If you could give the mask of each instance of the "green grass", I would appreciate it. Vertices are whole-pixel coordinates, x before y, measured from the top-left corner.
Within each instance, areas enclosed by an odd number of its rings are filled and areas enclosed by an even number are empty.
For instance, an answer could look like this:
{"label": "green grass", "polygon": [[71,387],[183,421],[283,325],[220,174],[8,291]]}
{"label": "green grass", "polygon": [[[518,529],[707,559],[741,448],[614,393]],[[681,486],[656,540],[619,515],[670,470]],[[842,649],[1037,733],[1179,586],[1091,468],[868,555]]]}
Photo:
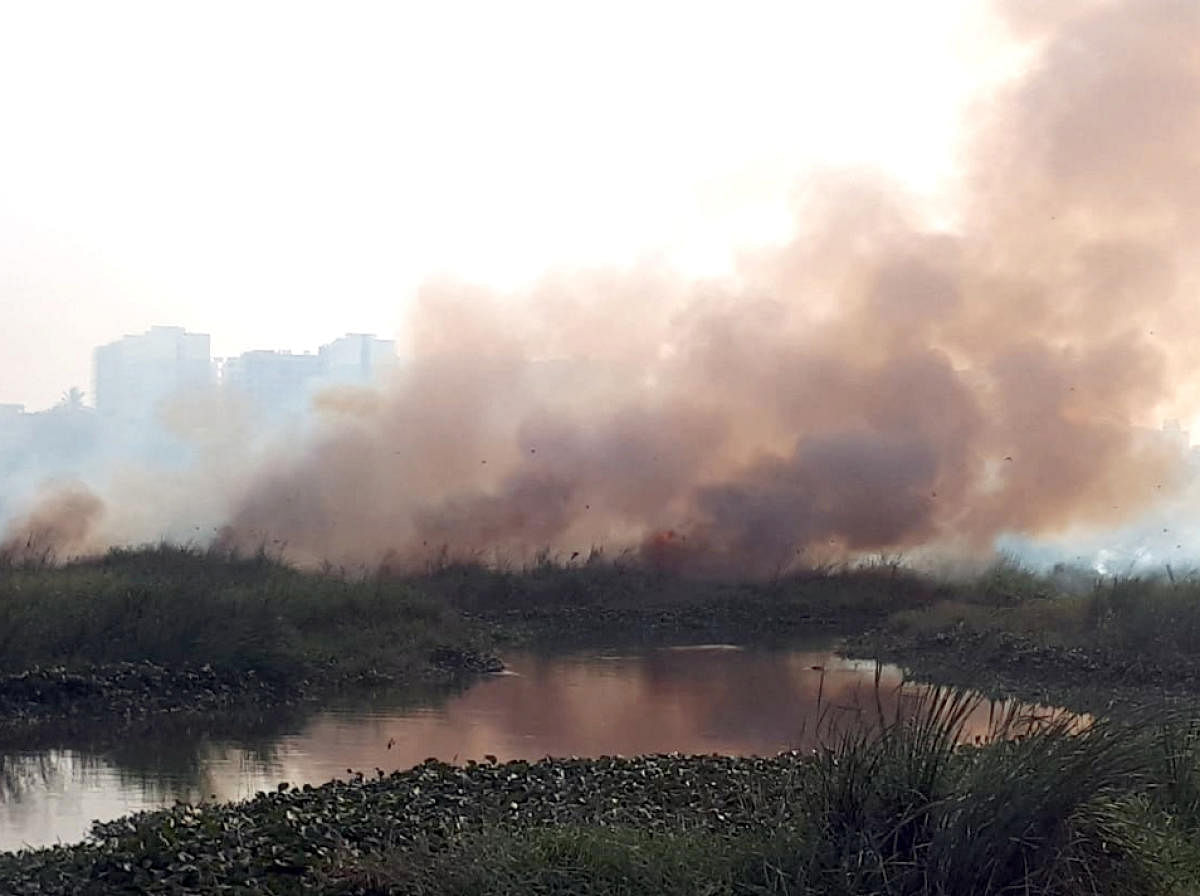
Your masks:
{"label": "green grass", "polygon": [[452,608],[407,583],[379,578],[351,578],[298,571],[262,554],[247,557],[164,545],[152,548],[111,551],[102,557],[54,567],[0,569],[0,672],[19,672],[35,666],[63,665],[73,667],[124,661],[149,661],[169,667],[209,665],[234,672],[250,672],[278,680],[307,676],[346,677],[373,670],[383,673],[403,673],[420,665],[437,645],[461,646],[475,643],[477,636]]}
{"label": "green grass", "polygon": [[530,567],[515,569],[472,563],[445,563],[404,579],[416,588],[434,595],[489,627],[502,644],[536,645],[540,649],[564,649],[584,646],[724,642],[774,644],[793,643],[822,630],[851,631],[878,624],[899,607],[925,607],[937,599],[941,586],[894,564],[881,562],[794,572],[766,581],[728,580],[688,576],[649,568],[628,557],[608,559],[598,554],[584,562],[546,558]]}
{"label": "green grass", "polygon": [[1063,589],[1054,577],[1003,567],[943,593],[940,601],[923,607],[897,608],[888,622],[890,631],[920,637],[944,634],[983,636],[1006,633],[1031,639],[1040,644],[1067,649],[1078,648],[1096,651],[1107,657],[1160,659],[1165,656],[1200,658],[1200,580],[1194,577],[1178,578],[1170,577],[1093,578],[1089,587]]}
{"label": "green grass", "polygon": [[847,637],[840,648],[845,654],[893,662],[903,666],[911,677],[972,688],[992,695],[1109,714],[1135,712],[1147,705],[1200,707],[1200,577],[1169,571],[1161,576],[1101,577],[1076,570],[1056,570],[1036,575],[1009,562],[987,571],[974,579],[946,585],[937,600],[924,606],[898,607],[885,623]]}
{"label": "green grass", "polygon": [[854,626],[881,619],[897,607],[922,607],[934,600],[935,587],[897,565],[884,562],[796,573],[768,582],[701,580],[657,571],[619,557],[611,560],[598,553],[585,562],[543,558],[518,571],[475,563],[438,562],[421,574],[339,569],[299,570],[261,551],[251,555],[160,544],[57,564],[28,560],[0,564],[0,673],[60,665],[75,668],[122,661],[149,661],[170,668],[207,665],[234,672],[252,671],[277,680],[299,676],[349,676],[366,671],[403,672],[439,644],[477,648],[488,642],[540,641],[566,644],[580,639],[745,640],[789,635],[821,622]]}
{"label": "green grass", "polygon": [[1071,675],[1070,665],[1083,657],[1079,675],[1151,684],[1180,670],[1200,683],[1200,580],[1193,577],[1087,581],[1084,575],[1038,575],[1005,561],[969,581],[937,581],[882,559],[878,562],[802,571],[759,582],[695,579],[648,568],[627,557],[550,558],[518,570],[473,563],[439,561],[420,574],[390,572],[300,571],[262,552],[249,556],[163,545],[124,550],[61,565],[0,565],[0,673],[60,665],[77,668],[120,661],[149,661],[171,668],[207,665],[237,674],[252,671],[273,681],[301,678],[351,678],[368,674],[404,675],[421,665],[438,645],[472,649],[520,642],[562,647],[591,642],[775,641],[799,638],[819,624],[850,633],[887,624],[880,638],[859,639],[852,649],[910,660],[958,645],[963,663]]}
{"label": "green grass", "polygon": [[731,893],[753,883],[768,887],[775,869],[785,866],[802,848],[802,843],[789,850],[782,836],[743,835],[727,837],[708,832],[655,832],[628,826],[604,827],[581,825],[567,825],[520,832],[498,827],[467,837],[455,848],[417,862],[384,858],[361,865],[331,888],[349,892],[455,894],[465,896],[550,896],[554,894],[660,894],[666,896]]}
{"label": "green grass", "polygon": [[474,610],[535,609],[567,605],[589,607],[600,605],[619,608],[712,601],[768,599],[786,603],[803,604],[822,611],[839,612],[853,618],[890,612],[902,607],[927,605],[939,596],[944,586],[886,559],[795,571],[764,581],[693,577],[654,569],[627,557],[608,558],[596,551],[583,561],[544,555],[536,563],[518,569],[472,562],[438,562],[422,573],[405,577],[410,583],[451,600],[455,605]]}
{"label": "green grass", "polygon": [[[887,560],[791,573],[763,582],[698,579],[657,571],[626,557],[550,558],[519,570],[464,562],[438,562],[422,573],[296,569],[262,552],[248,555],[163,545],[117,551],[65,565],[0,565],[0,673],[58,665],[77,667],[120,661],[150,661],[171,668],[208,665],[236,673],[251,671],[275,681],[300,677],[352,677],[373,671],[401,676],[426,660],[436,645],[473,648],[521,642],[563,646],[591,642],[769,641],[799,637],[818,624],[858,632],[890,621],[878,649],[909,643],[923,649],[937,637],[963,643],[964,654],[991,657],[978,643],[1009,635],[1064,653],[1081,648],[1115,677],[1143,675],[1142,667],[1181,657],[1200,675],[1200,579],[1103,579],[1088,589],[1085,576],[1038,575],[1005,561],[969,581],[932,580]],[[857,650],[870,652],[877,642],[861,641]]]}

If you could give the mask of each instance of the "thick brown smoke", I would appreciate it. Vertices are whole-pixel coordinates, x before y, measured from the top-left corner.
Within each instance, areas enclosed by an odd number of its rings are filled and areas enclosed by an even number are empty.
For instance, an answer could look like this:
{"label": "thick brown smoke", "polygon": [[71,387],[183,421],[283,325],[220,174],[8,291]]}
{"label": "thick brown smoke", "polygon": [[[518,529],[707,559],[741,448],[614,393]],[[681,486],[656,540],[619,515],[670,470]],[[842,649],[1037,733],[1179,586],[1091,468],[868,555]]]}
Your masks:
{"label": "thick brown smoke", "polygon": [[544,546],[563,553],[641,544],[655,562],[751,573],[772,572],[815,550],[863,551],[933,546],[981,550],[1002,532],[1039,534],[1124,521],[1179,484],[1181,458],[1154,430],[1165,417],[1194,412],[1199,397],[1189,363],[1200,348],[1200,329],[1193,324],[1200,208],[1200,8],[1192,0],[1091,3],[1002,2],[1015,34],[1039,47],[1024,76],[974,110],[956,221],[937,226],[897,188],[861,177],[830,175],[809,180],[796,206],[796,234],[786,247],[747,257],[732,282],[687,283],[658,268],[550,276],[526,294],[512,297],[447,281],[426,286],[413,315],[413,362],[388,392],[326,395],[321,437],[272,460],[238,502],[222,538],[245,547],[278,540],[298,560],[421,562],[437,550],[515,561]]}
{"label": "thick brown smoke", "polygon": [[524,296],[508,297],[447,282],[425,288],[413,322],[416,364],[381,402],[348,405],[341,425],[305,452],[283,461],[244,498],[226,534],[236,541],[282,538],[300,556],[375,559],[390,551],[414,559],[435,548],[513,556],[544,545],[563,552],[644,540],[657,555],[756,572],[777,568],[801,551],[829,543],[850,551],[938,544],[986,545],[1001,531],[1036,533],[1119,521],[1171,488],[1179,458],[1145,425],[1194,402],[1197,329],[1192,323],[1200,194],[1200,10],[1192,2],[1135,2],[1102,4],[1007,4],[1020,33],[1044,45],[1028,75],[977,113],[959,222],[933,230],[899,192],[882,184],[832,176],[809,184],[790,246],[746,261],[735,285],[679,283],[660,270],[552,277]]}
{"label": "thick brown smoke", "polygon": [[44,495],[33,510],[10,525],[0,543],[0,565],[53,563],[96,546],[90,540],[95,526],[105,510],[103,502],[84,487],[76,485],[60,485]]}

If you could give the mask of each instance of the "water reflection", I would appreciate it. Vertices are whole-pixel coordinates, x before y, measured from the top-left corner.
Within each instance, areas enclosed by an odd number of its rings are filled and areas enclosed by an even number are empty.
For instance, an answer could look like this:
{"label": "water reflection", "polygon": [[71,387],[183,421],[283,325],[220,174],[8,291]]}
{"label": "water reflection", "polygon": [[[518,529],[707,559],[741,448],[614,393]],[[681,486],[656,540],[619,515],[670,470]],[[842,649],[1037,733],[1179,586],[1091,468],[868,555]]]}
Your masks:
{"label": "water reflection", "polygon": [[[452,761],[570,756],[627,755],[660,752],[758,754],[813,747],[833,729],[881,716],[891,718],[905,693],[899,669],[838,659],[827,650],[758,651],[717,646],[627,653],[595,653],[550,657],[527,654],[506,656],[511,673],[484,680],[465,692],[415,699],[413,694],[380,693],[345,701],[308,715],[260,716],[221,730],[156,726],[113,743],[77,740],[57,748],[0,755],[0,849],[81,839],[93,820],[184,801],[241,799],[280,783],[319,783],[358,769],[368,774],[409,767],[431,756]],[[999,706],[982,704],[967,722],[965,737],[986,736]]]}

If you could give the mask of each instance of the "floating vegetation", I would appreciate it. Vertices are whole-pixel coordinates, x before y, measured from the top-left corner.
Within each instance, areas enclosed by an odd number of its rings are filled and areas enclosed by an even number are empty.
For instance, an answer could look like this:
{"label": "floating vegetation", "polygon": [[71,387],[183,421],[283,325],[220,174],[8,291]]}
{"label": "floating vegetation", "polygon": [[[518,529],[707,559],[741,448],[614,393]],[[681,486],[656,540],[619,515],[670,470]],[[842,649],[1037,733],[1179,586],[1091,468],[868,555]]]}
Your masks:
{"label": "floating vegetation", "polygon": [[1163,737],[1160,728],[1054,718],[1032,726],[1015,713],[997,721],[993,737],[974,747],[957,744],[976,697],[936,690],[874,732],[850,729],[818,752],[763,758],[657,756],[452,765],[431,760],[402,773],[353,776],[318,787],[280,787],[241,804],[186,805],[97,824],[88,843],[0,856],[0,879],[15,896],[78,893],[386,893],[754,892],[847,894],[1166,893],[1189,878],[1185,844],[1200,828],[1194,809],[1195,737]]}

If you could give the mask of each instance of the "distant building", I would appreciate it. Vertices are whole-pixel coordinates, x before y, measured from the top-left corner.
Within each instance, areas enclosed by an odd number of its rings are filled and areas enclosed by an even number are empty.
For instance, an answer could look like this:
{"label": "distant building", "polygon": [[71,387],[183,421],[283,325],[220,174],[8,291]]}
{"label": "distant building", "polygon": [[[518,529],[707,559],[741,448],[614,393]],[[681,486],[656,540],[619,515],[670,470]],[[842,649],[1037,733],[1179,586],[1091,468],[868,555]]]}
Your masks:
{"label": "distant building", "polygon": [[319,348],[323,380],[338,383],[367,384],[378,380],[395,370],[397,363],[394,341],[376,338],[373,334],[349,334]]}
{"label": "distant building", "polygon": [[298,354],[281,351],[253,350],[225,361],[222,370],[222,385],[235,394],[247,400],[257,411],[271,416],[299,411],[305,407],[314,383],[323,375],[322,357],[310,353]]}
{"label": "distant building", "polygon": [[287,351],[253,350],[225,361],[222,366],[222,386],[249,403],[262,417],[286,416],[304,410],[314,392],[329,384],[371,384],[395,369],[396,362],[394,341],[377,338],[369,334],[350,334],[320,347],[316,355],[311,353],[297,354]]}
{"label": "distant building", "polygon": [[180,327],[153,327],[145,333],[127,336],[95,350],[93,393],[97,412],[104,417],[133,421],[145,420],[153,416],[159,404],[171,395],[213,385],[214,370],[210,355],[210,338],[208,334],[189,333]]}
{"label": "distant building", "polygon": [[[217,368],[210,356],[210,335],[186,332],[182,327],[159,327],[137,335],[129,335],[95,350],[93,394],[97,413],[104,419],[140,423],[152,418],[164,398],[215,384]],[[349,334],[320,347],[317,353],[296,354],[289,351],[252,350],[224,361],[220,368],[222,387],[245,399],[260,414],[268,417],[287,416],[304,410],[313,392],[326,384],[372,384],[396,369],[395,343],[369,334]]]}

